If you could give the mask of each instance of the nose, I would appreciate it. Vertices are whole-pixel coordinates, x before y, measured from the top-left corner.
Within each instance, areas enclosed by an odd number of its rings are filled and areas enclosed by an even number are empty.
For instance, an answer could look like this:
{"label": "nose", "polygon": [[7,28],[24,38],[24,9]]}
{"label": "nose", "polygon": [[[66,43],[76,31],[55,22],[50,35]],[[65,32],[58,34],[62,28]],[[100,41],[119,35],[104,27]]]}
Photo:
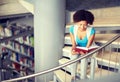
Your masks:
{"label": "nose", "polygon": [[86,26],[82,25],[79,27],[83,28]]}

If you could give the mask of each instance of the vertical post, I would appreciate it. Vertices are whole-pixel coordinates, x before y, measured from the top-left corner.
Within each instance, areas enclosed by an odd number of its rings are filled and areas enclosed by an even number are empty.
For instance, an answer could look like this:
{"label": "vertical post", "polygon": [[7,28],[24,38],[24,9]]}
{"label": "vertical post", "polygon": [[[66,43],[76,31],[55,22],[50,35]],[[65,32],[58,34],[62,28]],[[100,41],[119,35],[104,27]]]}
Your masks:
{"label": "vertical post", "polygon": [[90,79],[94,79],[95,69],[95,61],[96,63],[95,58],[91,58],[91,64],[90,68],[91,66],[90,75]]}
{"label": "vertical post", "polygon": [[120,72],[120,61],[119,59],[118,71],[119,74]]}
{"label": "vertical post", "polygon": [[87,69],[88,63],[87,58],[85,58],[81,60],[81,67],[80,65],[81,69],[81,77],[79,78],[83,79],[86,79],[87,76],[86,72],[87,74]]}
{"label": "vertical post", "polygon": [[54,74],[53,81],[56,82],[57,82],[56,74],[55,76]]}
{"label": "vertical post", "polygon": [[[45,70],[58,66],[58,61],[62,56],[62,49],[64,45],[64,41],[65,21],[65,0],[36,0],[35,2],[35,6],[34,25],[34,34],[35,40],[34,38],[35,46],[34,44],[35,48],[35,71],[36,73],[41,71]],[[50,74],[45,74],[45,75],[47,78],[47,82],[49,82],[53,77],[53,73],[48,73]],[[43,76],[37,76],[35,79],[36,82],[44,82],[43,80],[44,74]]]}
{"label": "vertical post", "polygon": [[[0,69],[0,82],[2,81],[2,69]],[[1,58],[0,56],[0,68],[2,68],[1,63],[2,63]]]}

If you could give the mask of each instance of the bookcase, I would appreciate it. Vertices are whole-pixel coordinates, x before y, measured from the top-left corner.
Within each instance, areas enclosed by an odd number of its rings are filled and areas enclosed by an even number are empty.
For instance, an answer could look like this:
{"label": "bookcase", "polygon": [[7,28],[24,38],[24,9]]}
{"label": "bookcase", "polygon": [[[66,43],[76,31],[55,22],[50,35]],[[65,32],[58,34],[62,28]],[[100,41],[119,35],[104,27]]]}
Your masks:
{"label": "bookcase", "polygon": [[[6,27],[5,27],[1,25],[0,28],[0,39],[5,39],[6,37],[10,37],[11,39],[4,42],[0,43],[1,50],[0,55],[0,64],[1,62],[0,66],[1,70],[0,72],[1,78],[0,76],[0,81],[9,79],[18,77],[25,76],[31,74],[35,73],[34,72],[34,35],[33,33],[26,35],[23,34],[29,31],[34,29],[33,28],[33,27],[28,25],[14,22],[14,23],[7,24]],[[25,80],[19,82],[34,82],[34,78],[32,78]],[[22,36],[15,38],[13,37],[17,35],[19,36],[19,34],[22,34]]]}

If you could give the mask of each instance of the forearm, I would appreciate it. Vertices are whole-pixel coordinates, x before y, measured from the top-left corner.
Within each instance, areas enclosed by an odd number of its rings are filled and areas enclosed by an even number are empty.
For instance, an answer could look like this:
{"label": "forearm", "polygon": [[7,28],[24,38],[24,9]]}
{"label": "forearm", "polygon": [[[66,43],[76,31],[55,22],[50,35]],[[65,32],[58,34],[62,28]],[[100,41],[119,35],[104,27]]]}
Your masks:
{"label": "forearm", "polygon": [[70,33],[70,36],[72,45],[72,49],[76,48],[76,44],[75,39],[72,33]]}
{"label": "forearm", "polygon": [[93,42],[95,35],[96,34],[94,34],[90,36],[88,40],[87,47],[86,45],[87,48],[90,47]]}

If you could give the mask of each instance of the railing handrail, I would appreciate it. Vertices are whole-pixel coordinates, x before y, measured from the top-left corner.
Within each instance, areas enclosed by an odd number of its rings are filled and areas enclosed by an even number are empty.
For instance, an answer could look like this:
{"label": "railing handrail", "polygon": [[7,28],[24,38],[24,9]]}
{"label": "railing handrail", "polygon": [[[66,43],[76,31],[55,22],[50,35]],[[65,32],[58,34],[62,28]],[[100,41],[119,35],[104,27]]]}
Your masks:
{"label": "railing handrail", "polygon": [[1,82],[8,82],[17,81],[30,78],[33,77],[40,76],[40,75],[48,73],[59,69],[74,63],[80,60],[93,54],[105,47],[110,44],[114,41],[120,37],[120,34],[117,35],[111,39],[106,43],[95,50],[89,53],[78,58],[74,60],[72,60],[66,63],[61,65],[47,70],[37,73],[26,76],[13,79],[9,80],[5,80]]}

